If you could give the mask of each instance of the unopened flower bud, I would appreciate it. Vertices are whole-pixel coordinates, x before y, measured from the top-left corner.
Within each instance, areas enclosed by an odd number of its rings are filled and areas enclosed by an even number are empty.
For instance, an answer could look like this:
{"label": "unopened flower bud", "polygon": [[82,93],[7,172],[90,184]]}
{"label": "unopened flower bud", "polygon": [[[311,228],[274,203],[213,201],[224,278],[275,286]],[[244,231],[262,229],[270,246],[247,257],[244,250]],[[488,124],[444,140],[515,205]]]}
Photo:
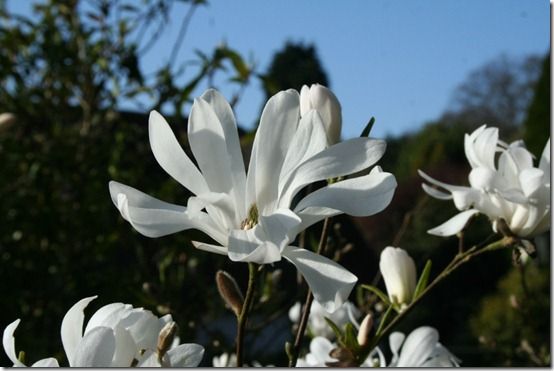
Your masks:
{"label": "unopened flower bud", "polygon": [[158,356],[161,361],[163,357],[171,347],[174,339],[178,331],[178,325],[173,321],[172,321],[165,324],[165,325],[160,332],[158,337],[157,350]]}
{"label": "unopened flower bud", "polygon": [[368,344],[369,338],[373,325],[373,319],[371,314],[367,314],[363,320],[360,326],[357,337],[358,344],[361,346],[364,346]]}
{"label": "unopened flower bud", "polygon": [[337,98],[331,90],[319,84],[314,84],[309,87],[305,85],[302,88],[300,94],[300,106],[301,116],[303,116],[311,110],[316,110],[321,118],[321,119],[326,131],[329,145],[332,145],[339,142],[340,138],[342,122],[341,107]]}
{"label": "unopened flower bud", "polygon": [[380,258],[380,268],[385,284],[389,298],[393,302],[403,307],[411,302],[415,289],[417,280],[415,264],[412,258],[408,255],[406,251],[400,248],[390,247],[386,247],[382,252]]}
{"label": "unopened flower bud", "polygon": [[221,296],[224,300],[227,305],[232,309],[236,316],[239,316],[242,310],[244,299],[241,291],[233,277],[228,273],[221,270],[216,273],[216,282],[219,292]]}

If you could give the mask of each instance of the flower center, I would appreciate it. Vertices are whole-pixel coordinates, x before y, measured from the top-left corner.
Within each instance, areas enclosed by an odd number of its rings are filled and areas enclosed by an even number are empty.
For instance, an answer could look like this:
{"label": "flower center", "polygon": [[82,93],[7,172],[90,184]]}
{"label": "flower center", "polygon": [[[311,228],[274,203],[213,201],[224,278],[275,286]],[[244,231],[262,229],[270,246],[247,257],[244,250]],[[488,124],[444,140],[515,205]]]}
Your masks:
{"label": "flower center", "polygon": [[240,226],[242,230],[247,230],[251,229],[256,225],[258,224],[258,210],[256,205],[254,204],[253,203],[248,212],[248,217],[242,221]]}

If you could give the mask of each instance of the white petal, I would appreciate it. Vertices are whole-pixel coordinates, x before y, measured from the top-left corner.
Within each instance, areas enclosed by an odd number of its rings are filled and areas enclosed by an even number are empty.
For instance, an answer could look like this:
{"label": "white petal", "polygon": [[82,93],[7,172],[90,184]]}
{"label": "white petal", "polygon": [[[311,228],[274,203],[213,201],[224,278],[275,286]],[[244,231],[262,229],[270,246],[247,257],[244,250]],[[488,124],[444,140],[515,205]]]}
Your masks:
{"label": "white petal", "polygon": [[204,354],[204,348],[197,344],[191,343],[189,344],[182,344],[177,347],[172,349],[167,352],[167,356],[169,359],[169,367],[196,367],[201,361]]}
{"label": "white petal", "polygon": [[231,168],[232,164],[227,151],[227,146],[225,140],[225,135],[221,124],[217,116],[210,105],[204,100],[200,98],[195,100],[190,113],[188,127],[189,142],[193,153],[200,169],[211,191],[221,193],[231,193],[233,188]]}
{"label": "white petal", "polygon": [[137,365],[137,367],[146,368],[155,368],[162,367],[162,366],[159,361],[159,358],[157,353],[151,350],[146,350],[143,355],[139,357]]}
{"label": "white petal", "polygon": [[255,235],[263,232],[261,225],[258,224],[252,229],[244,231],[245,230],[232,230],[229,236],[228,251],[228,256],[232,261],[251,262],[262,264],[268,264],[281,260],[281,254],[278,246],[267,240],[264,235]]}
{"label": "white petal", "polygon": [[3,344],[4,350],[6,354],[13,364],[17,367],[26,367],[23,363],[19,361],[15,349],[15,344],[14,333],[20,322],[20,319],[17,319],[6,327],[3,333]]}
{"label": "white petal", "polygon": [[389,346],[393,355],[390,366],[392,367],[395,366],[398,361],[400,348],[405,339],[405,335],[403,333],[399,332],[393,332],[389,337]]}
{"label": "white petal", "polygon": [[294,239],[297,226],[301,223],[301,220],[295,213],[288,209],[278,209],[268,216],[259,216],[259,224],[263,229],[268,240],[277,246],[281,251],[290,242]]}
{"label": "white petal", "polygon": [[[296,132],[300,117],[298,92],[294,90],[286,90],[278,93],[269,100],[263,110],[259,126],[254,141],[250,165],[248,170],[247,183],[254,182],[254,186],[246,185],[249,192],[255,188],[256,203],[259,211],[262,215],[272,211],[278,195],[278,178],[284,162],[286,154]],[[247,209],[252,205],[248,204]]]}
{"label": "white petal", "polygon": [[84,332],[85,334],[92,330],[93,328],[103,326],[113,328],[121,320],[122,316],[121,312],[127,310],[131,309],[132,306],[121,303],[112,303],[102,307],[95,312],[92,316],[88,322]]}
{"label": "white petal", "polygon": [[539,169],[543,170],[544,173],[548,183],[550,183],[550,138],[549,138],[542,153],[539,164]]}
{"label": "white petal", "polygon": [[385,151],[386,145],[385,141],[366,138],[354,138],[334,145],[322,151],[311,157],[298,166],[291,175],[287,184],[284,185],[280,205],[290,205],[293,198],[300,189],[306,185],[317,181],[351,174],[369,167],[379,160]]}
{"label": "white petal", "polygon": [[48,368],[53,367],[60,367],[58,362],[57,359],[53,358],[46,358],[33,363],[34,364],[30,367]]}
{"label": "white petal", "polygon": [[[296,133],[293,138],[287,151],[279,179],[279,194],[281,194],[284,186],[288,183],[292,172],[304,161],[325,149],[328,144],[325,129],[317,112],[311,111],[301,119]],[[286,207],[287,205],[282,205]]]}
{"label": "white petal", "polygon": [[157,111],[151,111],[149,118],[149,138],[152,151],[157,161],[166,172],[186,188],[195,194],[200,194],[208,191],[208,187],[204,178],[200,172],[183,150],[170,127],[164,118]]}
{"label": "white petal", "polygon": [[326,218],[341,214],[341,211],[333,209],[326,208],[320,207],[308,207],[301,211],[296,211],[297,215],[302,219],[301,224],[297,228],[296,233],[300,233],[301,231],[318,222]]}
{"label": "white petal", "polygon": [[246,178],[245,168],[235,118],[230,105],[220,93],[213,89],[209,89],[200,97],[209,104],[218,118],[223,130],[227,152],[230,160],[231,169],[231,177],[233,185],[233,195],[236,202],[235,206],[240,214],[245,214],[244,197]]}
{"label": "white petal", "polygon": [[454,235],[461,231],[464,228],[471,217],[479,212],[478,210],[474,209],[470,209],[457,214],[453,217],[444,223],[438,226],[427,231],[428,233],[433,235],[445,237]]}
{"label": "white petal", "polygon": [[379,265],[387,290],[390,300],[399,304],[410,304],[415,289],[417,278],[415,264],[412,258],[408,255],[406,251],[400,248],[391,247],[387,247],[381,252]]}
{"label": "white petal", "polygon": [[323,207],[340,211],[353,216],[367,216],[375,214],[381,211],[390,203],[397,185],[395,178],[392,174],[383,172],[373,172],[368,175],[346,180],[329,185],[310,194],[300,201],[298,205],[295,207],[295,211],[300,211],[308,207]]}
{"label": "white petal", "polygon": [[530,168],[522,170],[519,176],[519,181],[521,185],[521,188],[525,196],[529,198],[534,197],[537,192],[543,187],[544,183],[544,174],[542,170],[535,168]]}
{"label": "white petal", "polygon": [[464,145],[467,158],[472,168],[481,167],[486,167],[492,170],[495,170],[494,161],[498,138],[498,129],[493,127],[489,128],[484,128],[483,126],[473,132],[470,136],[466,135]]}
{"label": "white petal", "polygon": [[138,348],[137,345],[128,330],[120,326],[116,326],[114,330],[115,342],[115,353],[113,357],[112,367],[130,367]]}
{"label": "white petal", "polygon": [[328,355],[334,348],[333,344],[325,337],[317,336],[310,342],[310,352],[319,362],[323,367],[326,362],[332,362],[337,361]]}
{"label": "white petal", "polygon": [[75,351],[72,367],[110,367],[113,357],[115,349],[115,337],[112,329],[105,327],[96,327],[82,338]]}
{"label": "white petal", "polygon": [[97,296],[91,296],[93,297],[88,297],[81,300],[72,306],[63,318],[61,328],[61,336],[63,347],[70,365],[72,367],[76,365],[73,362],[78,347],[83,335],[84,310],[90,302],[97,298]]}
{"label": "white petal", "polygon": [[149,311],[139,309],[139,318],[130,326],[126,326],[139,349],[154,349],[157,344],[159,332],[159,327],[158,318]]}
{"label": "white petal", "polygon": [[442,200],[450,200],[452,199],[452,195],[441,191],[424,183],[421,183],[422,187],[425,192],[432,197]]}
{"label": "white petal", "polygon": [[304,249],[289,246],[284,249],[282,255],[295,265],[296,267],[304,277],[313,293],[314,299],[322,305],[326,311],[333,312],[339,308],[347,299],[353,287],[357,281],[357,277],[341,266],[337,263],[327,258]]}
{"label": "white petal", "polygon": [[184,230],[193,228],[201,230],[217,240],[222,239],[222,233],[206,213],[196,213],[193,218],[189,218],[186,207],[172,204],[159,200],[133,188],[114,181],[109,182],[110,193],[113,202],[121,213],[122,217],[131,223],[136,230],[147,237],[159,237],[178,232]]}
{"label": "white petal", "polygon": [[423,364],[430,356],[433,352],[438,341],[439,337],[437,330],[431,327],[420,327],[410,333],[404,343],[397,365],[397,367],[417,367]]}
{"label": "white petal", "polygon": [[200,250],[219,254],[223,255],[227,255],[227,248],[222,246],[210,244],[205,243],[196,241],[191,241],[194,247]]}

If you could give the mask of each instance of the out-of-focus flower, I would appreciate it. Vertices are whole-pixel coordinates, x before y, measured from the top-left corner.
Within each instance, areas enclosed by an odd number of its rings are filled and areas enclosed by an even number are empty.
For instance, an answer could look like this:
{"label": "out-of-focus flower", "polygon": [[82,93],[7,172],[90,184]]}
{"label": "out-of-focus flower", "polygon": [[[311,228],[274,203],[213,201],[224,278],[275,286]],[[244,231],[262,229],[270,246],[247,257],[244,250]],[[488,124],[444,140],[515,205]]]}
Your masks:
{"label": "out-of-focus flower", "polygon": [[[170,314],[159,318],[149,311],[139,308],[134,308],[128,304],[117,303],[109,304],[99,309],[89,320],[83,333],[84,315],[83,311],[96,296],[83,299],[75,304],[66,314],[62,322],[61,331],[62,342],[70,367],[128,367],[132,366],[145,367],[193,367],[198,365],[202,358],[204,351],[203,347],[197,344],[179,344],[179,339],[175,334],[175,325]],[[13,334],[19,323],[19,319],[12,323],[4,330],[3,339],[4,350],[15,366],[24,366],[17,358],[15,350],[15,342]],[[36,362],[33,366],[46,367],[53,367],[58,366],[58,362],[53,357]]]}
{"label": "out-of-focus flower", "polygon": [[412,331],[407,338],[402,332],[393,332],[389,337],[389,344],[393,357],[388,367],[458,367],[460,362],[455,356],[439,343],[439,335],[437,330],[431,327],[423,326]]}
{"label": "out-of-focus flower", "polygon": [[[318,336],[312,339],[309,348],[309,352],[303,357],[298,358],[296,365],[296,367],[327,367],[328,363],[332,364],[337,362],[337,359],[330,356],[331,351],[337,348],[337,345],[326,338]],[[379,348],[375,348],[361,365],[361,367],[375,367],[380,365],[384,365],[385,361],[382,353]]]}
{"label": "out-of-focus flower", "polygon": [[0,113],[0,133],[5,131],[12,127],[16,121],[16,116],[12,113],[7,112],[3,113]]}
{"label": "out-of-focus flower", "polygon": [[339,142],[341,133],[342,121],[341,107],[339,101],[332,91],[324,86],[318,84],[314,84],[309,87],[305,85],[302,88],[300,92],[300,114],[303,116],[313,110],[317,111],[326,130],[329,146]]}
{"label": "out-of-focus flower", "polygon": [[[517,141],[508,145],[498,139],[498,128],[482,126],[469,135],[465,135],[465,154],[472,168],[469,177],[470,187],[452,185],[437,181],[421,171],[418,172],[425,180],[440,189],[433,188],[424,183],[423,188],[430,196],[443,200],[453,200],[456,207],[461,212],[443,224],[427,232],[439,236],[451,236],[461,231],[473,215],[480,213],[487,215],[491,221],[493,230],[497,232],[500,219],[504,220],[512,233],[521,237],[531,237],[550,229],[550,138],[548,141],[541,156],[538,167],[533,167],[533,156],[525,147],[522,141]],[[499,151],[498,161],[494,161]]]}
{"label": "out-of-focus flower", "polygon": [[[309,319],[308,322],[308,333],[314,337],[321,336],[330,339],[334,339],[334,334],[332,330],[326,322],[324,318],[326,317],[332,320],[340,329],[348,322],[357,323],[357,319],[360,317],[360,313],[353,303],[348,301],[332,313],[328,312],[318,303],[314,301],[311,306]],[[289,319],[293,322],[297,323],[300,319],[302,305],[298,301],[289,311]]]}
{"label": "out-of-focus flower", "polygon": [[[213,356],[212,363],[213,367],[236,367],[237,363],[236,354],[234,353],[228,354],[230,353],[223,353],[219,356]],[[273,367],[273,365],[268,365],[264,366],[257,361],[252,361],[250,367]],[[244,364],[244,367],[249,367],[249,364]]]}
{"label": "out-of-focus flower", "polygon": [[408,255],[406,251],[400,248],[392,247],[387,247],[381,252],[379,265],[383,279],[385,283],[388,295],[392,303],[398,304],[401,308],[409,304],[412,300],[417,281],[416,268],[413,259]]}
{"label": "out-of-focus flower", "polygon": [[381,211],[389,204],[396,186],[395,177],[376,166],[366,175],[336,182],[318,190],[293,203],[298,192],[310,183],[345,176],[371,167],[384,153],[386,142],[368,138],[356,138],[328,147],[327,135],[319,113],[313,109],[300,117],[300,98],[298,92],[291,90],[280,92],[270,99],[264,109],[253,145],[248,174],[246,175],[234,116],[230,106],[216,90],[209,90],[194,102],[189,119],[188,136],[192,152],[198,164],[198,169],[182,149],[166,121],[156,112],[150,113],[149,130],[151,147],[157,161],[167,173],[196,195],[189,198],[187,207],[166,203],[125,185],[112,181],[109,186],[112,200],[123,216],[138,231],[147,237],[158,237],[193,228],[204,232],[216,241],[218,245],[199,242],[192,242],[199,249],[226,255],[234,261],[270,264],[285,258],[295,265],[303,275],[314,294],[315,299],[331,311],[343,303],[357,280],[355,276],[333,261],[307,250],[289,245],[299,232],[325,218],[343,213],[358,216],[368,216]]}

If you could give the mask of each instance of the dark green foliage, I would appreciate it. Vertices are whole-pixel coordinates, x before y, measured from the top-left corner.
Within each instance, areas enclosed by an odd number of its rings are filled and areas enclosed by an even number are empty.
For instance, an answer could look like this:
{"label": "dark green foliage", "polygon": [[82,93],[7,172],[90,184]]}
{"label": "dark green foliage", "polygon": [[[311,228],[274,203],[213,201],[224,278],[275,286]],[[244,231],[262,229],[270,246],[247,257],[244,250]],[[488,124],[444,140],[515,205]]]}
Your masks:
{"label": "dark green foliage", "polygon": [[524,139],[527,147],[538,159],[542,152],[548,137],[545,133],[550,133],[550,115],[551,109],[550,104],[551,100],[550,83],[550,58],[548,54],[544,59],[542,66],[542,72],[540,78],[535,87],[534,96],[529,108],[524,124]]}

